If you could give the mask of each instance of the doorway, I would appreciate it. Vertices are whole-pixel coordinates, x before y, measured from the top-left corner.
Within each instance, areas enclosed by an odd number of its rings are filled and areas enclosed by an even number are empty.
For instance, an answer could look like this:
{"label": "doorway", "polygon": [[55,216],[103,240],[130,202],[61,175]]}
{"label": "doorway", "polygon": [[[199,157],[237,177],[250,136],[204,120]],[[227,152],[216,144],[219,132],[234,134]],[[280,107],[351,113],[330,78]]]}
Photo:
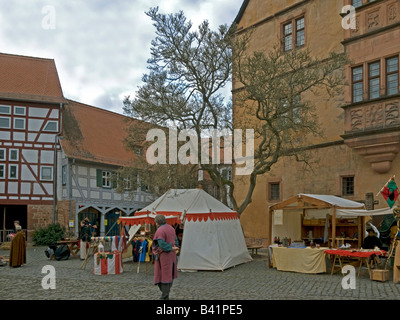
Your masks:
{"label": "doorway", "polygon": [[14,232],[14,221],[18,220],[23,230],[27,230],[27,205],[0,205],[0,215],[1,219],[0,224],[1,228],[0,229],[0,241],[3,242],[7,241],[7,234]]}

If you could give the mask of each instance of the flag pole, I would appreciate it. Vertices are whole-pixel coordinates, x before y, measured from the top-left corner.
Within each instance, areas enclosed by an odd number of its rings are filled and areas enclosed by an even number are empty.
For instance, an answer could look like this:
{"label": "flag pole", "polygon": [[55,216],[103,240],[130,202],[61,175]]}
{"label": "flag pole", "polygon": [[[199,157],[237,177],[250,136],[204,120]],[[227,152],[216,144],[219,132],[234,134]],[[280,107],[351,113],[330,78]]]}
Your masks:
{"label": "flag pole", "polygon": [[381,189],[376,195],[376,196],[380,196],[379,195],[388,184],[390,181],[394,180],[395,176],[394,174],[385,184]]}

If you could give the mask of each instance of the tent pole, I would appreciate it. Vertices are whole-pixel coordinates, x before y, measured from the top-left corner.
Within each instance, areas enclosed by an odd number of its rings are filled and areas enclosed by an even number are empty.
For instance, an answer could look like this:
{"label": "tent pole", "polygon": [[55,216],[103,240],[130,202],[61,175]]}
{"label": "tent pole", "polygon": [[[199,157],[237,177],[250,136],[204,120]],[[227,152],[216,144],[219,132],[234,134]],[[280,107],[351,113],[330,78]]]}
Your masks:
{"label": "tent pole", "polygon": [[269,215],[268,219],[269,223],[268,230],[268,242],[270,246],[272,243],[272,217],[273,211],[270,207],[269,209]]}
{"label": "tent pole", "polygon": [[362,218],[360,215],[358,218],[358,248],[360,249],[362,245]]}
{"label": "tent pole", "polygon": [[335,248],[336,248],[336,208],[334,205],[332,213],[332,247]]}

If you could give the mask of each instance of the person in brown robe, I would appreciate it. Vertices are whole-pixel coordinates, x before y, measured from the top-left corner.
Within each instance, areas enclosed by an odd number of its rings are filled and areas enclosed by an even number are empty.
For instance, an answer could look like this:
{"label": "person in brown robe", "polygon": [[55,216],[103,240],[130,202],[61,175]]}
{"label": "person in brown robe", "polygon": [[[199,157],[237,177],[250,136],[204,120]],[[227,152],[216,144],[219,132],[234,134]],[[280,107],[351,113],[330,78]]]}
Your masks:
{"label": "person in brown robe", "polygon": [[17,233],[16,234],[13,238],[11,242],[10,254],[10,258],[9,263],[10,267],[19,267],[23,264],[26,264],[26,248],[25,233],[22,231],[21,226],[17,225],[16,228]]}

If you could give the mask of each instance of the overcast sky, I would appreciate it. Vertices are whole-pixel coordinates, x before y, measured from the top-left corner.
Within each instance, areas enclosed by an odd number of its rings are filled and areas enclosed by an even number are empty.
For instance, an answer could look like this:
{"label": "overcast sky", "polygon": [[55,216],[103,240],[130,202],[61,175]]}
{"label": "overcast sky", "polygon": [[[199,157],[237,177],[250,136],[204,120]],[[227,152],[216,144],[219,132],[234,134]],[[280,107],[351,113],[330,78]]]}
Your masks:
{"label": "overcast sky", "polygon": [[122,99],[128,95],[133,96],[141,82],[142,75],[146,72],[147,60],[150,56],[150,44],[155,35],[155,29],[150,18],[144,13],[152,7],[159,6],[161,13],[175,13],[182,9],[188,19],[196,26],[207,18],[213,30],[222,24],[231,24],[238,13],[243,0],[75,0],[62,1],[58,0],[0,0],[0,52],[14,54],[54,59],[65,97],[73,100],[122,113]]}

